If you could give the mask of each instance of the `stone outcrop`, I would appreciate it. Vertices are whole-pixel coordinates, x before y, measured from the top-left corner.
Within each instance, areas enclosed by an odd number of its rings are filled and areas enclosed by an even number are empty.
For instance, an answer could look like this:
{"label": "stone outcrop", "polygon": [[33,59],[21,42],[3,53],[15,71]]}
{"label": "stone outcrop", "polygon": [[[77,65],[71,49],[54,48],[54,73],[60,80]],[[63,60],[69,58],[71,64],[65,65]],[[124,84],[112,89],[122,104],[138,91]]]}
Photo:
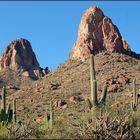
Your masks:
{"label": "stone outcrop", "polygon": [[13,41],[7,46],[2,55],[0,61],[0,70],[2,70],[8,68],[9,68],[15,71],[20,72],[25,76],[30,77],[35,80],[42,76],[42,75],[47,74],[46,70],[44,70],[41,68],[40,67],[35,54],[32,49],[31,45],[29,41],[25,39],[18,39]]}
{"label": "stone outcrop", "polygon": [[77,40],[70,55],[70,59],[79,59],[83,61],[88,58],[91,53],[95,54],[105,50],[111,52],[126,53],[131,51],[129,47],[129,45],[125,39],[123,39],[116,25],[114,25],[110,18],[106,17],[100,8],[92,6],[88,8],[84,14],[81,20],[79,27]]}

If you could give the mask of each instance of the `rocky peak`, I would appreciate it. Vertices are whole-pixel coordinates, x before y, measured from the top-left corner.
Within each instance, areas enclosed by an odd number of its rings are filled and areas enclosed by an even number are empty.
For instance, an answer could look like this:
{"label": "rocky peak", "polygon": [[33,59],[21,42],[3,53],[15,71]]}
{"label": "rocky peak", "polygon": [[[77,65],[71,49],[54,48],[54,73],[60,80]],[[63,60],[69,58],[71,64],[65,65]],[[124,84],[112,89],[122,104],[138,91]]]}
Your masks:
{"label": "rocky peak", "polygon": [[0,70],[4,69],[9,68],[15,71],[21,72],[23,76],[28,76],[34,79],[38,79],[42,74],[42,70],[39,65],[38,60],[37,62],[36,56],[32,49],[32,47],[29,41],[25,39],[18,39],[13,41],[7,46],[2,55],[0,61]]}
{"label": "rocky peak", "polygon": [[106,17],[100,8],[92,6],[85,11],[85,12],[82,17],[79,27],[77,40],[73,47],[73,49],[70,55],[70,59],[79,59],[84,61],[84,60],[88,58],[89,54],[93,53],[94,54],[98,53],[105,50],[112,52],[115,52],[124,53],[131,50],[130,49],[128,43],[122,37],[116,25],[114,25],[110,18]]}

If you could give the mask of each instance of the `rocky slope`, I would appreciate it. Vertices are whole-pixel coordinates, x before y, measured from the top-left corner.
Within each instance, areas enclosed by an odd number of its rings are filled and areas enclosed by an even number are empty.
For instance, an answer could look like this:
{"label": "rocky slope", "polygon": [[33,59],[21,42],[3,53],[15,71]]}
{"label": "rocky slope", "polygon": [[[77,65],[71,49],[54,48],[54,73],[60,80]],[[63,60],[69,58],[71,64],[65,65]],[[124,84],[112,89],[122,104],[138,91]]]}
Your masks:
{"label": "rocky slope", "polygon": [[7,92],[8,94],[12,93],[16,92],[16,91],[21,89],[22,87],[26,87],[33,83],[35,81],[29,77],[24,76],[20,73],[7,68],[7,69],[0,70],[0,92],[3,86],[6,86],[6,89],[9,91]]}
{"label": "rocky slope", "polygon": [[[31,120],[35,119],[35,121],[42,121],[45,119],[47,110],[49,110],[49,106],[50,100],[52,100],[55,112],[55,120],[60,122],[60,118],[63,117],[66,119],[62,121],[63,125],[68,124],[69,121],[73,122],[75,118],[81,118],[82,113],[86,112],[87,108],[85,100],[88,97],[90,97],[90,83],[89,60],[83,62],[71,60],[68,61],[64,64],[59,66],[55,71],[51,73],[46,77],[37,81],[15,93],[14,95],[17,99],[18,109],[18,114],[24,118],[26,114],[30,114],[28,120],[31,116]],[[95,66],[97,75],[98,93],[99,97],[101,94],[103,84],[108,84],[107,106],[114,107],[126,105],[130,110],[130,105],[132,94],[133,87],[132,86],[132,82],[133,78],[138,78],[137,83],[137,92],[139,92],[140,86],[140,61],[132,57],[122,54],[113,53],[109,53],[103,52],[105,53],[100,53],[95,56]],[[9,96],[9,99],[12,103],[13,95]]]}
{"label": "rocky slope", "polygon": [[97,7],[91,6],[85,12],[82,17],[79,27],[77,40],[74,45],[73,48],[73,49],[70,55],[70,59],[79,59],[83,61],[88,58],[89,54],[94,53],[92,54],[96,54],[98,53],[106,50],[111,52],[115,52],[122,53],[131,54],[131,51],[129,45],[126,40],[122,37],[117,26],[113,24],[112,20],[106,16],[104,14],[101,9]]}

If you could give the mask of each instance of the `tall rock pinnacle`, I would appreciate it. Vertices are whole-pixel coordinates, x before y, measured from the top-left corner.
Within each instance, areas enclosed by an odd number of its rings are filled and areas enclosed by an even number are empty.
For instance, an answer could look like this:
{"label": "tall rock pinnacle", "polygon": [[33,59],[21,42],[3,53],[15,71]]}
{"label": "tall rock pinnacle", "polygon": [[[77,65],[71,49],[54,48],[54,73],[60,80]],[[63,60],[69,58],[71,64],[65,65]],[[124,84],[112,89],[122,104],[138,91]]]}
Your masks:
{"label": "tall rock pinnacle", "polygon": [[81,20],[79,27],[77,40],[70,55],[70,59],[79,59],[83,61],[88,58],[89,54],[95,54],[105,50],[112,52],[124,53],[131,50],[130,49],[128,43],[123,39],[118,29],[112,22],[109,18],[105,16],[101,9],[97,7],[91,6],[85,12]]}
{"label": "tall rock pinnacle", "polygon": [[18,39],[13,41],[8,45],[3,53],[1,58],[0,61],[0,70],[8,68],[13,69],[11,70],[17,71],[22,73],[22,75],[30,77],[34,79],[38,79],[42,74],[42,69],[41,69],[37,60],[35,54],[32,49],[31,45],[29,41],[25,39]]}

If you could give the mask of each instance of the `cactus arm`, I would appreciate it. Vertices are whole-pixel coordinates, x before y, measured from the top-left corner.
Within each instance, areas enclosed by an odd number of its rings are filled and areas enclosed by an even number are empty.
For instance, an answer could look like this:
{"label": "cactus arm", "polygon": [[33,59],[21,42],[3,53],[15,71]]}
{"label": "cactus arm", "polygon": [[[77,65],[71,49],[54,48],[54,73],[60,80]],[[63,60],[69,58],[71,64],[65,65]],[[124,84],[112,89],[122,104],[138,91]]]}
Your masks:
{"label": "cactus arm", "polygon": [[100,103],[105,105],[106,98],[107,92],[107,86],[105,85],[103,86],[102,95],[100,101]]}
{"label": "cactus arm", "polygon": [[133,111],[137,111],[138,107],[138,106],[132,103],[131,106],[131,107]]}
{"label": "cactus arm", "polygon": [[11,122],[12,120],[12,114],[11,105],[9,103],[8,106],[6,113],[7,115],[7,122]]}
{"label": "cactus arm", "polygon": [[9,103],[6,111],[6,114],[8,114],[10,109],[11,109],[11,105]]}
{"label": "cactus arm", "polygon": [[91,101],[89,101],[91,100],[87,98],[86,101],[88,108],[91,109],[92,107],[93,106]]}

